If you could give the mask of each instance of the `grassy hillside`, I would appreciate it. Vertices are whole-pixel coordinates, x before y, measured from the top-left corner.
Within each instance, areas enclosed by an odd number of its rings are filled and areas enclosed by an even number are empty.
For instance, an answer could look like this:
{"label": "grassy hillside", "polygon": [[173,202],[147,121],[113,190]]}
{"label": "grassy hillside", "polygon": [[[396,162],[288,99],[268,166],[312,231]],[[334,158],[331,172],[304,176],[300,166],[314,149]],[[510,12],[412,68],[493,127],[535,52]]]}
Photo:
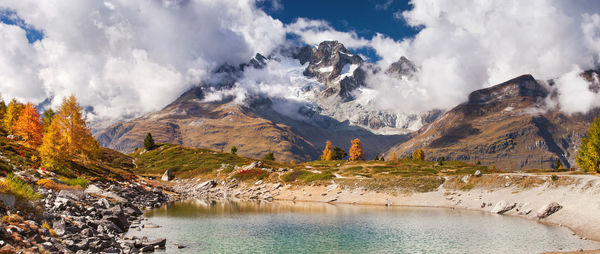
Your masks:
{"label": "grassy hillside", "polygon": [[[406,160],[394,161],[361,161],[357,162],[343,161],[315,161],[298,164],[294,164],[264,161],[262,168],[269,168],[278,173],[272,173],[259,171],[241,172],[239,168],[250,164],[257,160],[249,158],[200,148],[195,148],[169,144],[161,144],[158,148],[151,151],[140,149],[129,155],[134,158],[137,166],[134,171],[139,174],[151,176],[160,176],[166,170],[172,170],[177,178],[186,178],[198,176],[203,177],[233,177],[241,179],[258,179],[279,177],[275,178],[288,182],[310,182],[335,178],[344,179],[375,179],[379,180],[426,176],[433,177],[448,175],[471,174],[478,170],[488,172],[487,167],[474,165],[463,162],[452,161],[442,162]],[[283,167],[287,171],[278,171]],[[237,165],[238,171],[234,170]]]}
{"label": "grassy hillside", "polygon": [[[160,144],[158,148],[148,151],[142,149],[138,149],[130,155],[134,159],[137,166],[134,172],[144,175],[158,175],[163,174],[165,170],[171,170],[175,173],[177,177],[192,177],[200,175],[214,175],[220,169],[226,169],[227,167],[242,166],[249,164],[257,160],[227,153],[223,153],[201,148],[195,148],[170,144]],[[269,161],[264,161],[264,168],[277,168],[286,166],[280,163]]]}
{"label": "grassy hillside", "polygon": [[[134,176],[132,170],[134,166],[132,158],[115,150],[103,148],[101,157],[96,160],[88,160],[76,159],[61,168],[53,169],[47,169],[54,172],[60,177],[71,178],[84,177],[92,180],[97,178],[100,179],[123,179]],[[5,133],[0,133],[0,176],[5,176],[12,172],[17,171],[37,169],[40,167],[40,157],[38,151],[24,146],[18,141],[6,138]]]}

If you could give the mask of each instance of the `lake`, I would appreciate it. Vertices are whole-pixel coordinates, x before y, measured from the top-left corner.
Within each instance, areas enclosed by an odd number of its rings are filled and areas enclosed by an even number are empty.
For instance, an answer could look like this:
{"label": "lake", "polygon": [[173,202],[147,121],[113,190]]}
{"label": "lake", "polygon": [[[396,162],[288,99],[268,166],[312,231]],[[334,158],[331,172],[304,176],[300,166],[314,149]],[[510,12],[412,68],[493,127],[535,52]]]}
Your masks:
{"label": "lake", "polygon": [[[393,207],[349,205],[301,202],[216,202],[197,200],[186,200],[146,212],[149,221],[143,222],[157,224],[161,228],[149,228],[138,231],[132,229],[127,235],[153,238],[167,238],[166,253],[538,253],[544,251],[587,249],[600,249],[600,242],[581,240],[566,228],[546,225],[525,219],[482,212],[436,208]],[[175,243],[186,245],[185,249],[177,249]]]}

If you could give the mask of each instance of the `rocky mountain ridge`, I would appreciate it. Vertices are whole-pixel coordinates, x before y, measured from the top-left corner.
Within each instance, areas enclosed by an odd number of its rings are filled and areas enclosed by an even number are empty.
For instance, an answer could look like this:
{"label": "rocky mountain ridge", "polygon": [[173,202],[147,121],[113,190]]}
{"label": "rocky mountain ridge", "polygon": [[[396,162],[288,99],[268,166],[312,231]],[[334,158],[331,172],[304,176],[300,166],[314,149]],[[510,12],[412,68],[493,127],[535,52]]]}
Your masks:
{"label": "rocky mountain ridge", "polygon": [[530,75],[524,75],[491,87],[470,93],[468,101],[455,107],[430,124],[413,134],[410,140],[389,150],[386,154],[390,160],[392,156],[403,157],[422,147],[428,157],[435,160],[440,159],[470,161],[509,170],[539,168],[552,168],[558,159],[567,168],[576,166],[575,157],[580,140],[595,117],[600,116],[600,109],[596,109],[584,114],[566,114],[555,108],[549,107],[546,103],[551,93],[551,82],[537,81]]}

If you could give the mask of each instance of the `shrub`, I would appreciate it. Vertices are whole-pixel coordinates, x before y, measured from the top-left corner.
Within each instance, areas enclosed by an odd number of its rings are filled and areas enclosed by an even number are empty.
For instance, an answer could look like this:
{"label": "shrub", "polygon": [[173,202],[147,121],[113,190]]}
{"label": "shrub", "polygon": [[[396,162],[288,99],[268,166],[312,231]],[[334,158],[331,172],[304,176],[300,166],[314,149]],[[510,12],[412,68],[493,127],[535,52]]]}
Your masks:
{"label": "shrub", "polygon": [[260,169],[253,168],[253,169],[242,170],[236,173],[233,177],[238,179],[241,180],[256,179],[261,180],[268,176],[269,174],[267,171]]}
{"label": "shrub", "polygon": [[68,185],[57,183],[54,181],[50,179],[41,179],[36,182],[36,184],[39,186],[49,189],[57,190],[57,191],[65,189],[73,189],[74,187]]}
{"label": "shrub", "polygon": [[14,195],[18,198],[26,200],[36,200],[41,198],[41,195],[38,194],[31,185],[12,173],[9,173],[6,177],[0,188],[1,189]]}
{"label": "shrub", "polygon": [[272,151],[269,151],[263,158],[263,160],[272,161],[276,160],[275,159],[274,155]]}
{"label": "shrub", "polygon": [[232,146],[230,150],[230,152],[232,155],[236,155],[238,150],[236,146]]}
{"label": "shrub", "polygon": [[51,228],[51,227],[45,220],[42,224],[42,227],[47,229],[49,232],[51,236],[56,236],[57,234],[55,230]]}
{"label": "shrub", "polygon": [[23,223],[24,221],[24,220],[20,215],[16,214],[9,214],[11,215],[6,215],[2,217],[2,222],[5,223],[10,224]]}
{"label": "shrub", "polygon": [[234,166],[230,165],[229,165],[220,172],[227,174],[233,172],[234,168]]}
{"label": "shrub", "polygon": [[556,181],[560,178],[556,175],[552,175],[551,178],[552,181]]}

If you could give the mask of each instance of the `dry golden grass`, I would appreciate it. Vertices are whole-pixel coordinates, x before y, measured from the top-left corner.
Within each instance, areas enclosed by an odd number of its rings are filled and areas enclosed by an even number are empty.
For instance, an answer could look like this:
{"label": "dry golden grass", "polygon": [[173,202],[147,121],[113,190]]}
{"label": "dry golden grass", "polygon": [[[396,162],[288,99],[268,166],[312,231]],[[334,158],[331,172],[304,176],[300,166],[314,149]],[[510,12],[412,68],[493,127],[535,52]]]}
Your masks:
{"label": "dry golden grass", "polygon": [[2,220],[3,223],[12,224],[16,224],[25,222],[24,221],[24,220],[20,215],[16,214],[10,214],[12,215],[7,215],[3,216],[1,220]]}
{"label": "dry golden grass", "polygon": [[57,183],[54,181],[50,179],[41,179],[36,182],[36,183],[38,186],[42,186],[48,189],[50,189],[58,191],[66,189],[81,189],[81,187],[79,186],[73,186],[62,184]]}

